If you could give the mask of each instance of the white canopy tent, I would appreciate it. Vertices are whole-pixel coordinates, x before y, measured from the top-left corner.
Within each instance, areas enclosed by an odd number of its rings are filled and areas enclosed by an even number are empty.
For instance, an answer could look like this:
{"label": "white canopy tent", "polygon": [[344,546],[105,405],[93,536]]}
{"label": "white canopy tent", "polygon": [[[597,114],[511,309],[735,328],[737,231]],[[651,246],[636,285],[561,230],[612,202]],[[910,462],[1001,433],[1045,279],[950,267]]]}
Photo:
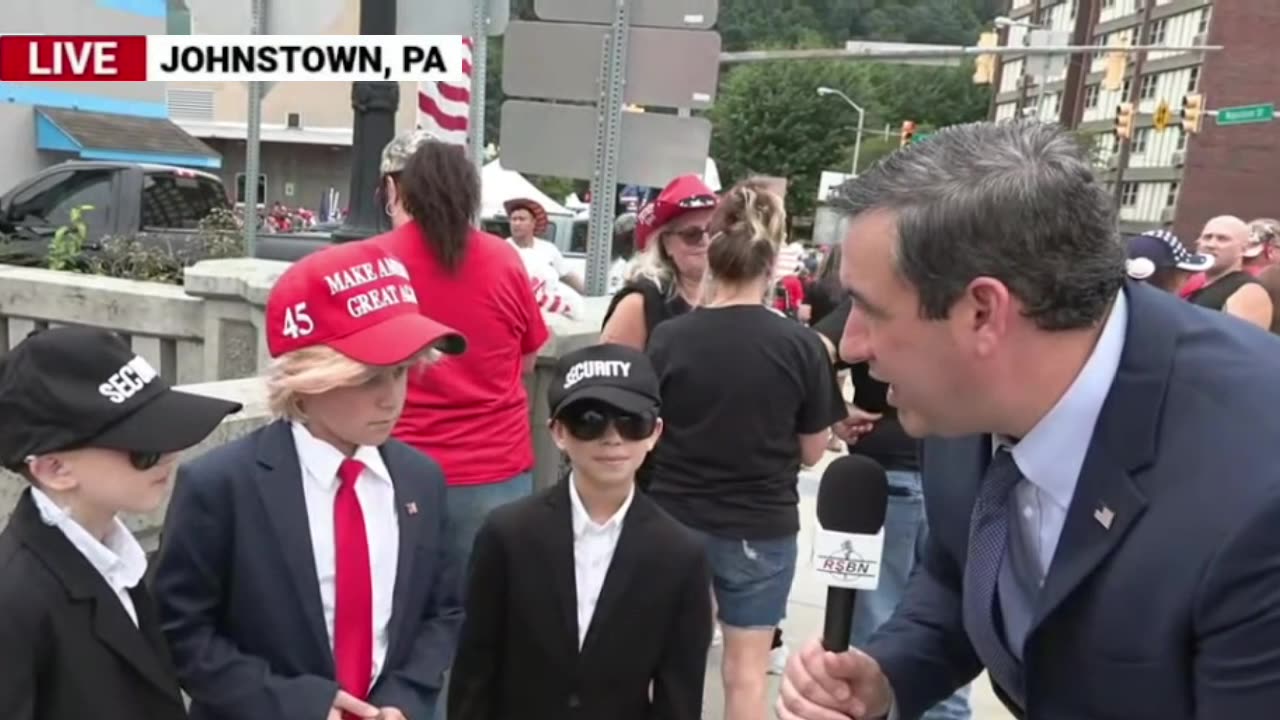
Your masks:
{"label": "white canopy tent", "polygon": [[518,172],[502,168],[500,161],[496,159],[483,167],[481,179],[482,187],[482,216],[487,217],[505,215],[503,204],[508,200],[520,198],[530,199],[541,204],[549,215],[573,215],[574,213],[542,192],[522,175]]}

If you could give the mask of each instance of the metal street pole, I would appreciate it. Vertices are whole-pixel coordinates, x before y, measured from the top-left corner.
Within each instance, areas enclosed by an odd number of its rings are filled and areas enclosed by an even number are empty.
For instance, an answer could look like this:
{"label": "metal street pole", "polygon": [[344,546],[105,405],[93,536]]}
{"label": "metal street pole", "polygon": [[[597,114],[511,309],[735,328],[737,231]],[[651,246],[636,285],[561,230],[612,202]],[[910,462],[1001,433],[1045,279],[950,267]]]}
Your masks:
{"label": "metal street pole", "polygon": [[856,103],[845,93],[837,89],[823,86],[817,89],[817,93],[822,96],[833,95],[840,98],[854,109],[858,115],[858,122],[855,141],[855,145],[853,153],[852,174],[856,176],[858,171],[861,144],[865,120],[865,109]]}
{"label": "metal street pole", "polygon": [[469,148],[478,173],[482,172],[485,158],[486,129],[485,125],[489,5],[489,0],[472,0],[473,15],[472,26],[472,73],[469,115]]}
{"label": "metal street pole", "polygon": [[[396,113],[399,103],[399,83],[390,81],[353,82],[351,97],[353,113],[353,140],[351,154],[351,172],[349,205],[350,211],[342,227],[332,234],[336,243],[364,239],[387,229],[388,221],[383,207],[377,205],[375,192],[380,178],[379,165],[382,150],[395,134]],[[359,34],[364,35],[396,35],[396,4],[388,0],[361,0],[359,15]]]}
{"label": "metal street pole", "polygon": [[[262,91],[262,82],[248,82],[248,101],[244,190],[245,255],[251,258],[256,256],[259,214],[257,209],[258,202],[266,199],[258,197],[258,180],[260,173],[260,138]],[[251,7],[251,34],[256,35],[263,34],[266,16],[265,0],[253,0]]]}
{"label": "metal street pole", "polygon": [[[806,60],[857,59],[878,60],[947,58],[986,55],[1016,55],[1039,56],[1066,55],[1116,51],[1117,47],[1106,45],[1049,45],[1037,47],[989,47],[956,45],[952,46],[909,49],[862,48],[858,49],[834,48],[795,50],[769,50],[726,52],[720,53],[720,64],[793,60]],[[1136,45],[1123,48],[1128,52],[1207,52],[1223,50],[1223,45]]]}
{"label": "metal street pole", "polygon": [[[1130,160],[1132,137],[1128,139],[1117,137],[1117,145],[1118,154],[1114,180],[1113,194],[1117,218],[1123,206],[1124,175]],[[1146,58],[1146,52],[1140,52],[1135,59],[1130,76],[1129,97],[1123,101],[1132,103],[1135,115],[1135,126],[1141,99],[1141,80]],[[1149,41],[1152,14],[1155,3],[1146,3],[1137,31],[1137,38],[1140,42]],[[1136,126],[1133,132],[1137,132]]]}
{"label": "metal street pole", "polygon": [[595,156],[596,160],[591,187],[591,204],[588,228],[588,242],[586,264],[586,295],[591,296],[602,296],[606,294],[612,242],[612,230],[616,209],[618,159],[623,109],[624,87],[630,19],[630,0],[615,0],[615,14],[610,32],[606,36],[602,48],[603,56],[600,101],[598,111]]}
{"label": "metal street pole", "polygon": [[865,120],[865,112],[862,108],[858,108],[858,117],[857,136],[855,142],[852,173],[855,177],[858,175],[859,167],[860,151]]}

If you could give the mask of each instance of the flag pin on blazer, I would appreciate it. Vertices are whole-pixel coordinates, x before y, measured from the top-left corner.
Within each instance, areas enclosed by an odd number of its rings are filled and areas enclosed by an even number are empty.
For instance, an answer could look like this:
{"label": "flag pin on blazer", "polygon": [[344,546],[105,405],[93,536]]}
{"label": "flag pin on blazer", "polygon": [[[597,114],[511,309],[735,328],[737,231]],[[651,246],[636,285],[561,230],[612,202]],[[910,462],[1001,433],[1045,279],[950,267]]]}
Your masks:
{"label": "flag pin on blazer", "polygon": [[1094,511],[1094,517],[1103,528],[1109,530],[1116,514],[1108,507],[1103,503]]}
{"label": "flag pin on blazer", "polygon": [[416,515],[418,512],[418,507],[416,503],[412,501],[407,503],[406,503],[405,507],[408,514],[411,515]]}

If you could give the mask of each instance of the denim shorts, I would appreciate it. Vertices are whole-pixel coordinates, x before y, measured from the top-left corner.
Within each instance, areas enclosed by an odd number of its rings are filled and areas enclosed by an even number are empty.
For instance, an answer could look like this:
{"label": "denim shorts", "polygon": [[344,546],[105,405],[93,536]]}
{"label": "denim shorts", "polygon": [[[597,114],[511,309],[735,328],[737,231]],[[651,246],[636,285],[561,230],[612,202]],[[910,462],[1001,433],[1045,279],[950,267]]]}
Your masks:
{"label": "denim shorts", "polygon": [[727,627],[742,629],[761,629],[777,627],[784,618],[797,562],[797,535],[760,540],[728,539],[694,531],[706,548],[712,573],[712,582],[719,621]]}

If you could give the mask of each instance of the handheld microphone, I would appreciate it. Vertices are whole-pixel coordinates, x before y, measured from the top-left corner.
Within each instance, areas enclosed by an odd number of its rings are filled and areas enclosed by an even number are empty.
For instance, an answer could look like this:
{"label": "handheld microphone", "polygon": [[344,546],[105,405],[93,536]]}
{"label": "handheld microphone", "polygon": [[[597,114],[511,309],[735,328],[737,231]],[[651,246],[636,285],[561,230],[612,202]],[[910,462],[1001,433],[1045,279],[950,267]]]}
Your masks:
{"label": "handheld microphone", "polygon": [[812,570],[828,588],[823,635],[823,646],[827,651],[838,652],[848,650],[857,590],[873,590],[877,587],[884,541],[883,529],[887,510],[888,486],[886,472],[880,464],[866,457],[851,455],[834,460],[822,475],[817,496],[817,515],[820,526],[813,539]]}

